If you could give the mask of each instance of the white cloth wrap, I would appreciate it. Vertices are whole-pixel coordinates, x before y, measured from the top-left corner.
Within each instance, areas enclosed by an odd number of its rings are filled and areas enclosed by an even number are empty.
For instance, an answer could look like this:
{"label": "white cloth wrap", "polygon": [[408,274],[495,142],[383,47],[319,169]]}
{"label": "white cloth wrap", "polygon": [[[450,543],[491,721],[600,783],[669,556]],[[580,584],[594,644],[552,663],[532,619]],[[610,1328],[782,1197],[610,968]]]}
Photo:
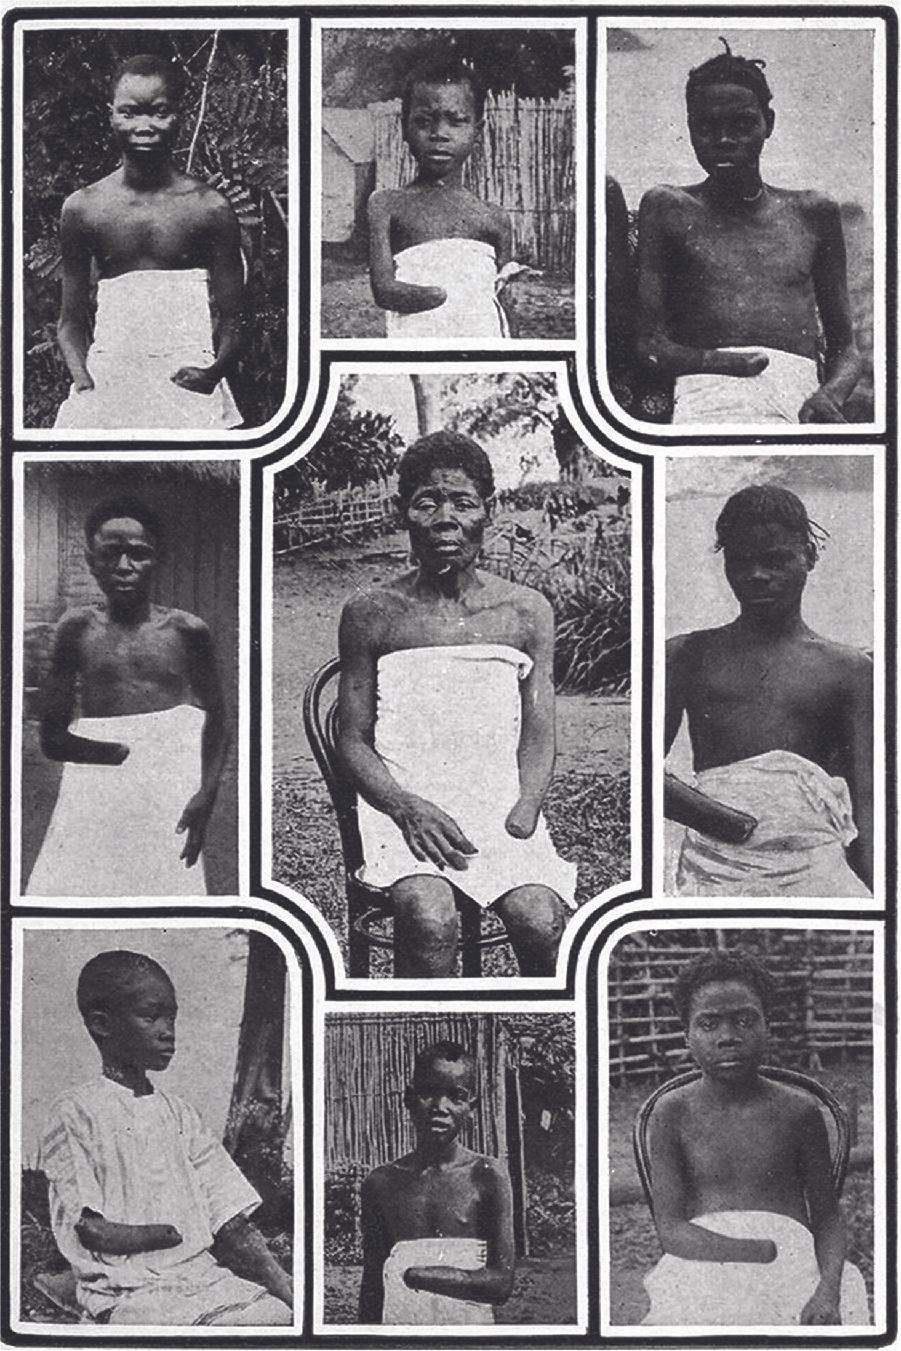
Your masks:
{"label": "white cloth wrap", "polygon": [[719,424],[798,423],[801,406],[819,387],[816,363],[813,359],[779,349],[760,347],[728,347],[719,350],[734,352],[766,352],[770,363],[759,375],[748,377],[694,373],[679,377],[676,382],[673,423]]}
{"label": "white cloth wrap", "polygon": [[64,764],[55,808],[25,894],[36,896],[98,896],[122,898],[203,894],[205,890],[202,860],[189,869],[179,857],[188,836],[175,831],[186,804],[201,786],[201,744],[205,713],[193,705],[179,705],[174,708],[147,713],[100,718],[79,718],[70,729],[77,736],[126,744],[130,751],[122,765]]}
{"label": "white cloth wrap", "polygon": [[386,333],[389,338],[407,339],[426,338],[445,338],[455,343],[480,337],[499,338],[508,336],[505,317],[494,292],[497,275],[495,249],[485,241],[463,238],[441,238],[414,245],[394,255],[396,281],[425,286],[437,286],[445,290],[447,297],[443,304],[433,309],[410,314],[386,311]]}
{"label": "white cloth wrap", "polygon": [[[75,1272],[78,1303],[93,1317],[111,1312],[111,1323],[176,1325],[221,1322],[264,1325],[291,1320],[287,1307],[272,1299],[264,1289],[218,1266],[210,1250],[214,1235],[227,1221],[258,1208],[260,1197],[204,1124],[196,1110],[177,1096],[158,1088],[143,1097],[106,1078],[98,1078],[65,1093],[52,1107],[42,1140],[39,1162],[48,1179],[52,1227],[58,1247]],[[174,1247],[127,1255],[89,1251],[79,1240],[74,1229],[85,1207],[95,1211],[111,1222],[127,1224],[171,1224],[180,1232],[183,1241]]]}
{"label": "white cloth wrap", "polygon": [[[812,1232],[796,1220],[781,1214],[762,1211],[725,1211],[694,1217],[693,1224],[719,1234],[741,1239],[766,1239],[775,1242],[778,1254],[772,1263],[746,1263],[691,1260],[665,1254],[644,1282],[652,1306],[642,1324],[664,1326],[728,1326],[736,1329],[800,1324],[800,1315],[820,1280]],[[852,1263],[844,1263],[840,1301],[842,1325],[865,1327],[871,1325],[866,1288],[861,1272]]]}
{"label": "white cloth wrap", "polygon": [[394,821],[359,798],[358,815],[365,864],[360,877],[376,887],[389,887],[398,879],[419,874],[444,876],[485,909],[515,886],[541,884],[556,892],[567,905],[574,906],[576,867],[558,857],[542,816],[532,837],[520,841],[506,832],[505,820],[520,794],[518,753],[521,719],[519,683],[532,670],[529,656],[507,645],[477,644],[403,649],[379,658],[375,750],[401,787],[434,803],[451,816],[478,851],[465,870],[446,869],[442,874],[433,862],[415,860]]}
{"label": "white cloth wrap", "polygon": [[485,1241],[470,1237],[441,1237],[402,1241],[395,1244],[383,1267],[384,1295],[382,1323],[388,1325],[425,1325],[434,1326],[470,1324],[489,1324],[495,1321],[492,1305],[412,1289],[404,1283],[403,1274],[409,1267],[436,1266],[473,1270],[483,1268],[487,1259]]}
{"label": "white cloth wrap", "polygon": [[737,762],[707,769],[697,774],[697,787],[712,798],[755,817],[759,823],[746,843],[726,843],[692,829],[685,832],[676,878],[677,893],[695,896],[766,896],[867,897],[871,894],[848,864],[844,849],[857,836],[847,784],[843,778],[829,776],[822,767],[790,751],[776,750]]}
{"label": "white cloth wrap", "polygon": [[208,395],[177,387],[170,378],[183,366],[208,368],[214,360],[207,276],[205,269],[137,270],[99,281],[93,339],[85,361],[95,389],[78,393],[73,387],[57,413],[56,429],[111,429],[224,430],[239,426],[242,420],[225,379]]}

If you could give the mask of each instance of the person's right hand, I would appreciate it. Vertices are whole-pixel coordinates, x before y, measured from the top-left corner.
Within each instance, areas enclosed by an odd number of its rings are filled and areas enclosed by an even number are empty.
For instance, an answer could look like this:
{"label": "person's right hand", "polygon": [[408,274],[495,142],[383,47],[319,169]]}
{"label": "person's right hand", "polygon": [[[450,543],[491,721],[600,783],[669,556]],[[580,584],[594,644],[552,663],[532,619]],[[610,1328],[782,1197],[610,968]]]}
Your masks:
{"label": "person's right hand", "polygon": [[446,866],[461,872],[468,867],[468,857],[478,853],[477,847],[470,842],[454,820],[432,802],[413,794],[407,794],[392,815],[395,823],[402,832],[407,846],[418,861],[433,863],[443,870]]}
{"label": "person's right hand", "polygon": [[721,374],[742,378],[749,378],[759,375],[769,364],[769,356],[763,351],[751,351],[747,352],[725,352],[721,353],[723,363]]}

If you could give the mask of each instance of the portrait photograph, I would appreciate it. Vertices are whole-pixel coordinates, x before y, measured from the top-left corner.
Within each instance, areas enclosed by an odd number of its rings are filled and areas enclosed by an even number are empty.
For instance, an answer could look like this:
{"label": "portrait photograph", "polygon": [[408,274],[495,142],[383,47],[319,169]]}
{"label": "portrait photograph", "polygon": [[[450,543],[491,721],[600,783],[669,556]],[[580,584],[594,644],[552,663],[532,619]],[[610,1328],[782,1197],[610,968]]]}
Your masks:
{"label": "portrait photograph", "polygon": [[[553,976],[564,928],[579,905],[630,876],[632,475],[588,446],[566,417],[554,374],[503,372],[444,377],[353,375],[343,383],[325,434],[307,454],[273,475],[272,748],[273,879],[308,898],[339,938],[351,976],[388,975],[402,976],[433,977],[461,974]],[[297,717],[305,706],[305,739]]]}
{"label": "portrait photograph", "polygon": [[573,26],[450,26],[417,24],[406,27],[368,26],[364,20],[353,28],[321,26],[321,335],[323,339],[387,338],[395,345],[483,348],[519,338],[552,342],[575,339],[576,176],[583,171],[576,156],[576,32]]}

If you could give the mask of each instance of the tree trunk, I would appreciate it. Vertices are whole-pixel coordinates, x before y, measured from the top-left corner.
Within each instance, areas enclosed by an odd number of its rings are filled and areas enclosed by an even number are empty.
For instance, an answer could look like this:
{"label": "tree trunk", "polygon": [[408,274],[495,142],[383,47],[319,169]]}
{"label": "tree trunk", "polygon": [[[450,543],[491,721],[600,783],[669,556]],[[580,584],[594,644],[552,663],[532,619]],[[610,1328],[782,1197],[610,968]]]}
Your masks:
{"label": "tree trunk", "polygon": [[282,954],[272,941],[255,930],[248,933],[248,951],[244,1001],[233,1088],[224,1140],[225,1146],[245,1175],[261,1194],[265,1206],[276,1198],[282,1187],[282,1157],[288,1117],[285,1108],[282,1078],[286,969]]}

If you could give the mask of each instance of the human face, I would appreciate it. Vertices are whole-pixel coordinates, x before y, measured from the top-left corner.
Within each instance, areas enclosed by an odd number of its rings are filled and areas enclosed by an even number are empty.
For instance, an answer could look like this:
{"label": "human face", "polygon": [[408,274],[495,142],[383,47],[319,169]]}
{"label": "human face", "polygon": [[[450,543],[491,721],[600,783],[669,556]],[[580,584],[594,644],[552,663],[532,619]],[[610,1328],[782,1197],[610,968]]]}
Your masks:
{"label": "human face", "polygon": [[461,167],[472,152],[477,126],[472,91],[468,84],[417,84],[413,88],[404,134],[405,139],[421,173],[435,179],[444,178]]}
{"label": "human face", "polygon": [[110,124],[120,152],[138,158],[162,158],[171,152],[177,129],[178,114],[165,80],[158,76],[146,76],[129,74],[122,77],[115,89],[110,107]]}
{"label": "human face", "polygon": [[772,113],[765,114],[754,93],[744,86],[732,84],[714,84],[700,89],[693,95],[688,114],[688,122],[692,147],[701,166],[710,177],[724,186],[757,174],[761,150],[772,129]]}
{"label": "human face", "polygon": [[453,571],[459,572],[473,565],[479,556],[489,515],[489,506],[470,477],[463,470],[437,467],[431,470],[427,480],[415,488],[405,511],[405,523],[410,535],[411,550],[422,568],[430,574],[444,574]]}
{"label": "human face", "polygon": [[782,525],[773,523],[755,525],[733,533],[724,549],[725,574],[743,614],[763,622],[778,621],[798,610],[812,565],[806,545],[797,533]]}
{"label": "human face", "polygon": [[124,1068],[143,1070],[162,1070],[167,1068],[175,1052],[175,1025],[177,1014],[177,1002],[174,988],[164,973],[151,968],[134,976],[120,994],[117,1004],[108,1011],[99,1011],[91,1016],[90,1027],[97,1038],[105,1062]]}
{"label": "human face", "polygon": [[471,1114],[474,1098],[474,1089],[472,1067],[468,1061],[448,1061],[439,1059],[419,1070],[407,1090],[406,1103],[411,1115],[418,1140],[422,1143],[448,1144],[456,1139]]}
{"label": "human face", "polygon": [[95,534],[86,555],[90,570],[108,599],[123,604],[133,604],[148,598],[157,563],[157,551],[152,538],[139,521],[129,518],[121,518],[104,521]]}
{"label": "human face", "polygon": [[692,996],[687,1035],[689,1049],[705,1077],[727,1082],[751,1078],[763,1060],[767,1039],[766,1021],[760,997],[744,982],[737,980],[712,981],[698,988]]}

